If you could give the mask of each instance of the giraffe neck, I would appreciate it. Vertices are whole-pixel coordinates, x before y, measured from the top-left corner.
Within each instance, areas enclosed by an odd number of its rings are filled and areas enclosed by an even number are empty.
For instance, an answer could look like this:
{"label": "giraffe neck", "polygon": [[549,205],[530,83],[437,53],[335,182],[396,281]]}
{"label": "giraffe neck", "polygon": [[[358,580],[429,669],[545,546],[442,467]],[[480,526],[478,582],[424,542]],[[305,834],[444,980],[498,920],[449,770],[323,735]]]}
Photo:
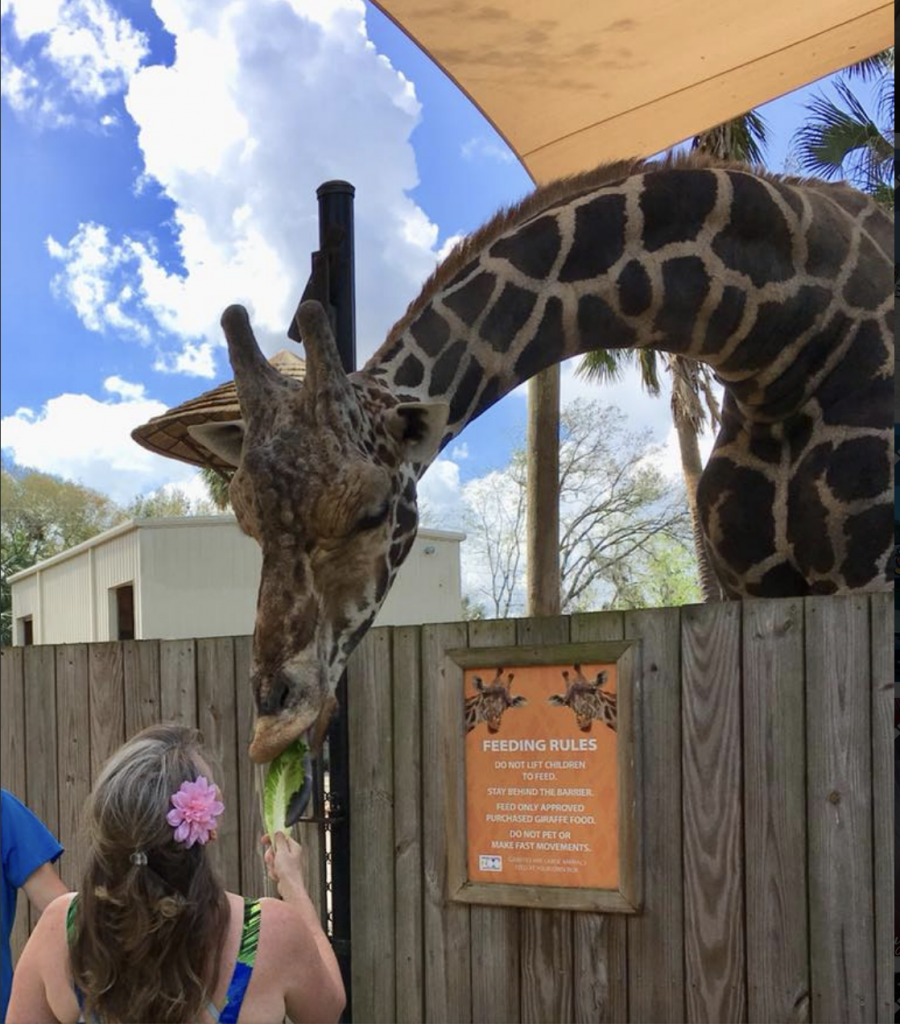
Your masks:
{"label": "giraffe neck", "polygon": [[776,425],[802,407],[845,356],[858,332],[887,314],[880,277],[887,275],[893,249],[893,223],[872,201],[848,188],[786,180],[737,168],[685,166],[633,174],[616,183],[585,189],[541,208],[539,201],[524,206],[521,221],[507,215],[494,230],[482,229],[473,244],[446,262],[364,369],[401,399],[449,402],[450,414],[444,444],[513,388],[550,365],[597,348],[649,348],[709,363],[726,388],[730,419]]}

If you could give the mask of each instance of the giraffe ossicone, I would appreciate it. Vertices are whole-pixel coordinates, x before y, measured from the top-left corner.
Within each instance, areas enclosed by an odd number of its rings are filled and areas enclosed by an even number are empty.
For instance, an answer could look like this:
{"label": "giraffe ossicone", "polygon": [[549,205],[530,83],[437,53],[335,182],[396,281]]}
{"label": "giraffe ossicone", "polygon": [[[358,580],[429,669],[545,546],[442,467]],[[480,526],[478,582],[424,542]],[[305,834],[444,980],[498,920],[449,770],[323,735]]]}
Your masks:
{"label": "giraffe ossicone", "polygon": [[595,348],[646,347],[708,362],[724,386],[723,425],[697,491],[702,532],[727,597],[842,593],[892,587],[891,431],[893,402],[893,219],[870,198],[844,185],[782,177],[694,156],[659,165],[629,161],[547,186],[487,224],[450,253],[362,371],[343,372],[326,315],[315,303],[302,303],[297,320],[307,353],[307,379],[301,384],[278,373],[263,359],[243,309],[230,306],[222,318],[244,423],[204,426],[204,443],[236,467],[230,494],[241,528],[262,544],[263,565],[254,636],[252,679],[258,714],[250,756],[265,762],[321,718],[350,653],[370,626],[414,540],[417,524],[416,483],[443,446],[513,387],[554,363]]}

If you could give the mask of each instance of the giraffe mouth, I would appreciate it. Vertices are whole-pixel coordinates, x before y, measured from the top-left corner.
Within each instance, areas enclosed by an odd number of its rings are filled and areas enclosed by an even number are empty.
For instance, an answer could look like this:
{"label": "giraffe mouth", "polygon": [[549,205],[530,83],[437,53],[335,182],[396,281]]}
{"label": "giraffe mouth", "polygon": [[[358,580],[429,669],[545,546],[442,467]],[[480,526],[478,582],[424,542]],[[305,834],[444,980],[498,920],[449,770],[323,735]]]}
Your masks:
{"label": "giraffe mouth", "polygon": [[312,714],[291,714],[288,710],[275,715],[261,715],[257,717],[249,750],[249,757],[254,763],[264,764],[273,760],[297,738],[304,737],[311,757],[318,757],[329,725],[337,707],[336,697],[329,695],[318,710]]}

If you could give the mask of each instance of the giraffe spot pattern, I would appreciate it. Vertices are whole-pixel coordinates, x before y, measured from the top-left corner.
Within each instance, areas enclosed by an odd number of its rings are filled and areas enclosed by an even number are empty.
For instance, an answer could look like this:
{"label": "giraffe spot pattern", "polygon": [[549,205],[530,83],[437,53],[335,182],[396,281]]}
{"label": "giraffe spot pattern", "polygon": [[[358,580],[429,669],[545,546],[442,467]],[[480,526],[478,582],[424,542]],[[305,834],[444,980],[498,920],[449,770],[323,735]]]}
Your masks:
{"label": "giraffe spot pattern", "polygon": [[828,513],[817,492],[817,486],[825,473],[834,447],[829,441],[815,447],[807,453],[797,466],[788,486],[788,505],[787,538],[792,547],[795,561],[806,578],[817,572],[826,572],[832,568],[834,560],[833,548],[827,531]]}
{"label": "giraffe spot pattern", "polygon": [[[860,252],[856,267],[844,285],[843,296],[848,305],[863,310],[874,310],[879,307],[888,293],[890,268],[890,261],[884,260],[869,237],[863,236],[860,241]],[[872,268],[880,264],[883,268],[883,274],[872,273]]]}
{"label": "giraffe spot pattern", "polygon": [[722,371],[756,371],[768,365],[778,357],[787,343],[808,330],[830,303],[831,295],[827,289],[816,286],[802,286],[797,294],[781,302],[765,302],[760,304],[754,324],[746,336],[727,360],[721,366]]}
{"label": "giraffe spot pattern", "polygon": [[483,272],[475,277],[460,289],[445,296],[443,300],[445,306],[452,310],[470,328],[486,306],[492,295],[496,282],[496,277],[493,273]]}
{"label": "giraffe spot pattern", "polygon": [[731,285],[726,285],[723,290],[722,296],[716,308],[710,316],[702,349],[703,355],[719,352],[726,341],[733,336],[740,324],[743,317],[747,299],[746,292]]}
{"label": "giraffe spot pattern", "polygon": [[396,372],[394,376],[395,381],[401,386],[406,387],[416,387],[421,383],[424,377],[424,368],[420,359],[413,354],[409,354],[404,360]]}
{"label": "giraffe spot pattern", "polygon": [[812,211],[812,216],[806,231],[807,255],[806,270],[809,275],[830,280],[840,273],[848,257],[851,243],[851,225],[841,211],[835,208],[833,204],[817,194],[811,194],[809,198]]}
{"label": "giraffe spot pattern", "polygon": [[481,327],[480,334],[483,339],[491,344],[495,351],[503,353],[508,350],[528,319],[537,300],[535,294],[511,283],[507,283]]}
{"label": "giraffe spot pattern", "polygon": [[445,349],[434,365],[429,385],[429,396],[434,396],[446,393],[449,391],[461,359],[467,348],[466,341],[458,339]]}
{"label": "giraffe spot pattern", "polygon": [[738,573],[744,573],[774,550],[775,526],[772,514],[775,492],[773,483],[758,472],[739,465],[729,458],[714,455],[701,476],[698,488],[698,499],[707,536],[711,536],[710,509],[716,504],[719,524],[715,544],[716,554]]}
{"label": "giraffe spot pattern", "polygon": [[495,403],[501,395],[499,379],[493,377],[486,385],[479,396],[476,408],[476,414],[479,414]]}
{"label": "giraffe spot pattern", "polygon": [[547,300],[541,321],[533,338],[522,351],[515,366],[516,377],[524,382],[548,366],[557,363],[562,359],[564,350],[564,338],[562,314],[562,301],[555,295]]}
{"label": "giraffe spot pattern", "polygon": [[708,171],[694,171],[689,174],[677,169],[646,175],[639,203],[643,218],[643,239],[645,250],[653,252],[671,243],[694,240],[714,207],[717,193],[716,175]]}
{"label": "giraffe spot pattern", "polygon": [[446,320],[437,313],[430,303],[411,326],[410,330],[417,343],[427,355],[434,357],[439,353],[450,337],[450,330]]}
{"label": "giraffe spot pattern", "polygon": [[654,329],[667,339],[666,349],[676,353],[684,352],[690,347],[696,317],[710,289],[710,277],[701,258],[694,256],[667,259],[662,265],[663,289],[668,299],[655,318]]}
{"label": "giraffe spot pattern", "polygon": [[615,313],[609,304],[599,296],[591,295],[583,295],[578,303],[577,320],[580,338],[579,351],[584,351],[600,346],[608,348],[616,348],[629,347],[636,342],[636,331]]}
{"label": "giraffe spot pattern", "polygon": [[823,368],[831,356],[845,342],[850,320],[838,311],[821,330],[811,335],[806,344],[797,351],[795,358],[784,370],[781,375],[767,386],[764,393],[763,406],[769,415],[784,415],[798,407],[805,395],[810,382]]}
{"label": "giraffe spot pattern", "polygon": [[616,263],[623,253],[625,244],[625,197],[620,195],[601,195],[600,197],[576,208],[574,238],[559,274],[559,280],[564,283],[591,280],[605,273]]}
{"label": "giraffe spot pattern", "polygon": [[650,307],[652,299],[652,288],[650,278],[646,270],[637,259],[628,262],[622,270],[617,281],[619,303],[621,311],[628,316],[638,316]]}
{"label": "giraffe spot pattern", "polygon": [[[892,420],[894,384],[893,377],[877,378],[877,374],[884,364],[886,354],[885,345],[878,323],[867,319],[857,328],[855,337],[841,360],[827,376],[817,390],[817,397],[821,406],[825,424],[870,427],[887,429]],[[860,395],[866,395],[867,401],[860,401]]]}
{"label": "giraffe spot pattern", "polygon": [[[885,503],[848,518],[843,529],[847,540],[846,557],[840,568],[847,586],[854,588],[864,587],[871,579],[892,579],[890,554],[885,558],[886,540],[891,534],[893,518],[893,504]],[[886,565],[878,564],[884,558]]]}
{"label": "giraffe spot pattern", "polygon": [[756,287],[789,279],[795,275],[791,234],[783,213],[764,184],[745,173],[727,172],[734,192],[729,223],[713,238],[712,249],[726,267],[747,276]]}
{"label": "giraffe spot pattern", "polygon": [[450,403],[449,416],[449,421],[452,425],[462,419],[471,404],[483,376],[484,371],[481,365],[475,357],[471,356],[462,378],[457,385]]}
{"label": "giraffe spot pattern", "polygon": [[847,502],[876,497],[888,490],[891,476],[887,453],[884,444],[878,438],[867,437],[848,440],[840,444],[832,454],[826,473],[826,481],[834,496],[841,501]]}
{"label": "giraffe spot pattern", "polygon": [[746,588],[751,596],[766,597],[786,597],[804,595],[809,592],[809,587],[803,575],[790,563],[785,561],[773,567],[766,572],[758,584],[749,583]]}
{"label": "giraffe spot pattern", "polygon": [[561,237],[557,219],[550,216],[544,216],[530,222],[510,237],[500,239],[489,251],[490,256],[505,259],[520,271],[530,277],[542,281],[550,274],[561,248]]}

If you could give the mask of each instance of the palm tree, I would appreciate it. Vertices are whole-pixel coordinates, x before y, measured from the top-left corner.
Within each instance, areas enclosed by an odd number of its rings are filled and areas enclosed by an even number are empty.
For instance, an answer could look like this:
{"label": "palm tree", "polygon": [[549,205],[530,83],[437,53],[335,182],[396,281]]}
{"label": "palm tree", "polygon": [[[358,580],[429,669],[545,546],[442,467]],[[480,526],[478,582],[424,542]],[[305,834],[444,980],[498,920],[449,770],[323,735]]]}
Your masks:
{"label": "palm tree", "polygon": [[231,475],[219,470],[208,467],[202,467],[201,474],[210,500],[220,511],[226,511],[230,509],[229,487]]}
{"label": "palm tree", "polygon": [[[807,173],[827,179],[845,178],[857,187],[875,196],[878,201],[892,209],[894,205],[894,48],[891,47],[847,69],[834,86],[839,102],[821,92],[806,107],[810,118],[795,134],[794,140],[801,166]],[[876,112],[873,117],[853,90],[853,79],[877,82],[875,101]]]}
{"label": "palm tree", "polygon": [[[708,418],[715,429],[719,424],[719,411],[713,388],[713,378],[707,366],[681,356],[660,353],[672,378],[671,412],[679,443],[682,471],[691,518],[700,584],[705,600],[719,600],[723,596],[708,556],[697,511],[697,487],[703,467],[697,439]],[[693,138],[690,148],[720,159],[749,163],[761,163],[766,142],[767,123],[757,111],[750,112],[701,133]],[[618,350],[596,350],[584,356],[578,372],[588,378],[600,381],[617,379],[628,362],[636,360],[640,368],[642,385],[652,396],[660,393],[659,375],[655,352],[647,350]]]}

